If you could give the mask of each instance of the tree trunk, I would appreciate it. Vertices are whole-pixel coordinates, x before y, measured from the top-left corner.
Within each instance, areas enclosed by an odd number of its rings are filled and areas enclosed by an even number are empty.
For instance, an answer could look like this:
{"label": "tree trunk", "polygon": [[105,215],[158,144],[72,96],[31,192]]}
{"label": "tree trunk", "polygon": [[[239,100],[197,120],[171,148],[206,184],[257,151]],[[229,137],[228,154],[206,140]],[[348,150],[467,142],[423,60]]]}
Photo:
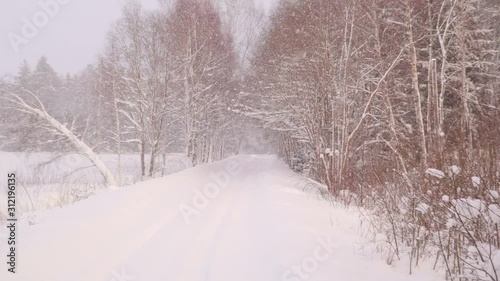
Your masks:
{"label": "tree trunk", "polygon": [[427,154],[425,132],[421,103],[421,96],[419,88],[419,82],[417,66],[417,56],[414,38],[413,37],[413,32],[412,15],[410,3],[406,1],[407,33],[409,46],[410,48],[411,66],[412,86],[415,97],[415,101],[416,121],[418,129],[420,151],[421,155],[420,162],[423,167],[427,167]]}
{"label": "tree trunk", "polygon": [[145,161],[145,141],[144,141],[141,136],[140,147],[140,152],[141,170],[141,175],[144,176],[145,176],[146,172]]}
{"label": "tree trunk", "polygon": [[31,93],[37,100],[40,105],[40,110],[39,108],[35,108],[25,103],[24,100],[19,97],[14,95],[14,99],[8,99],[12,102],[19,106],[19,111],[27,112],[40,118],[44,120],[53,128],[58,132],[65,136],[68,141],[82,154],[89,159],[100,172],[104,178],[107,185],[110,186],[117,186],[117,183],[112,172],[111,172],[107,166],[91,148],[86,144],[82,141],[76,137],[76,135],[48,113],[39,99],[35,95]]}
{"label": "tree trunk", "polygon": [[158,144],[157,142],[152,146],[151,150],[150,159],[149,176],[152,177],[154,172],[155,161],[156,155]]}

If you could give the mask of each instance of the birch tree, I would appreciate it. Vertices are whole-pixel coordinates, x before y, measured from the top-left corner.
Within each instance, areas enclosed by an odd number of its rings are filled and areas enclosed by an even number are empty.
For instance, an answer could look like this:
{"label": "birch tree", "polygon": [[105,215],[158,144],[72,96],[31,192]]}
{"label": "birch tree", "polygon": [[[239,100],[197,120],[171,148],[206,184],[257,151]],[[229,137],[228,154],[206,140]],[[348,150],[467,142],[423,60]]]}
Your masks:
{"label": "birch tree", "polygon": [[27,102],[22,98],[15,94],[3,92],[7,95],[4,99],[15,107],[18,111],[36,116],[45,122],[48,126],[43,128],[49,131],[50,135],[53,137],[59,135],[65,137],[67,141],[73,145],[75,149],[90,160],[103,176],[107,185],[110,186],[117,186],[117,183],[112,172],[108,168],[106,165],[92,149],[80,139],[69,129],[64,125],[49,114],[41,101],[33,92],[26,90],[35,101],[31,104]]}

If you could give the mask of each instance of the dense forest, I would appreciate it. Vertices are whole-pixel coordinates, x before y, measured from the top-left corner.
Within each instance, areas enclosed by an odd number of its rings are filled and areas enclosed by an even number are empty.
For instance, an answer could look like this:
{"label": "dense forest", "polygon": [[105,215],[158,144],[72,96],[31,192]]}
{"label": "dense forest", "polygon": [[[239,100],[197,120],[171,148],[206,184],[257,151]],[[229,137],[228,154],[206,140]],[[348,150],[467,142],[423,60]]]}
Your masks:
{"label": "dense forest", "polygon": [[56,126],[34,111],[38,109],[52,117],[95,153],[140,153],[142,175],[153,175],[159,158],[167,152],[183,152],[196,164],[211,162],[239,153],[276,153],[294,170],[327,187],[328,193],[346,203],[363,207],[370,225],[386,235],[393,248],[387,259],[389,263],[408,254],[414,267],[423,258],[435,259],[446,271],[448,277],[477,278],[500,280],[497,264],[500,257],[500,124],[500,3],[495,0],[311,0],[281,1],[268,17],[250,1],[164,0],[160,9],[149,12],[133,1],[124,6],[122,16],[109,30],[106,47],[86,69],[75,75],[61,75],[42,57],[33,69],[26,61],[16,75],[4,77],[0,82],[3,98],[1,115],[0,149],[12,151],[71,151],[82,149]]}

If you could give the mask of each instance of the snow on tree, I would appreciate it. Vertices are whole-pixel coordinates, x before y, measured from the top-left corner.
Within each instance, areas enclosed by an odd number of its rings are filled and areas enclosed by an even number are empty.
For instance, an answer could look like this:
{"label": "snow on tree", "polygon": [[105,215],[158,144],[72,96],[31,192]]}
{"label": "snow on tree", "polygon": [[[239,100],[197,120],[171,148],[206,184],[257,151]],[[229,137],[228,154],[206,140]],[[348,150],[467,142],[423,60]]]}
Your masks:
{"label": "snow on tree", "polygon": [[36,116],[46,122],[48,126],[44,128],[47,129],[52,137],[58,136],[59,135],[65,137],[67,141],[73,145],[75,149],[90,160],[101,173],[104,178],[107,185],[110,186],[117,186],[117,183],[112,172],[108,168],[106,165],[92,149],[85,143],[75,135],[72,131],[49,114],[41,101],[33,92],[26,90],[36,101],[31,104],[27,102],[22,98],[14,94],[7,93],[6,91],[2,91],[7,95],[4,99],[15,107],[19,111]]}

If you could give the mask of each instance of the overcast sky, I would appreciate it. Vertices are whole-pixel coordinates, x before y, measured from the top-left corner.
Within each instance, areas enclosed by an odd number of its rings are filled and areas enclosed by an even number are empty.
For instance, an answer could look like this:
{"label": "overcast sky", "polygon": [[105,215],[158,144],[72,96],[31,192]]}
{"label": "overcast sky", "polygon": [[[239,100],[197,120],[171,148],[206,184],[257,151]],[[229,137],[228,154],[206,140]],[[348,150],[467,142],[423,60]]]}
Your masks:
{"label": "overcast sky", "polygon": [[[80,71],[88,64],[94,62],[96,55],[104,48],[105,36],[112,22],[119,18],[124,0],[0,0],[0,74],[17,72],[19,65],[25,58],[33,68],[39,58],[44,55],[48,58],[50,64],[60,73],[74,73]],[[157,0],[141,0],[145,8],[150,9],[158,7]],[[268,9],[274,0],[256,0],[259,4]],[[49,5],[48,3],[56,3],[56,5]]]}

